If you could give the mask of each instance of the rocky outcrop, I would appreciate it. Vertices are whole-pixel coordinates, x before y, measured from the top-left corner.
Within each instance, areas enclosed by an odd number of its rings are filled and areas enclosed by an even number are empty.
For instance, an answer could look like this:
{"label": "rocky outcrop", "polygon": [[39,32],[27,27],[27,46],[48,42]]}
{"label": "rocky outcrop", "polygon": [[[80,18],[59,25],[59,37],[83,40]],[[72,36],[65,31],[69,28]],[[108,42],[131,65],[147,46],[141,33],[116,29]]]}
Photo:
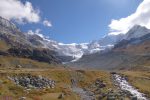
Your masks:
{"label": "rocky outcrop", "polygon": [[55,81],[50,79],[48,79],[44,77],[40,76],[42,75],[37,76],[29,75],[19,75],[21,76],[17,76],[7,77],[14,82],[15,82],[16,85],[19,85],[26,88],[35,88],[39,89],[48,88],[55,88]]}

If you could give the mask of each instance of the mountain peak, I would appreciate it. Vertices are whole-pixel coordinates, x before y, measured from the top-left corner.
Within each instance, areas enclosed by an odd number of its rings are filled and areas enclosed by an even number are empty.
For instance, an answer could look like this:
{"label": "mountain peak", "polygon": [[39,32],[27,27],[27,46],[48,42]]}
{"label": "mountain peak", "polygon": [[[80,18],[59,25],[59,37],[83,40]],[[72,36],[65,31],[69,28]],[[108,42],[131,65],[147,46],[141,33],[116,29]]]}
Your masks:
{"label": "mountain peak", "polygon": [[144,26],[136,25],[132,27],[126,34],[126,35],[124,39],[129,40],[132,38],[138,38],[150,33],[150,29],[148,29]]}
{"label": "mountain peak", "polygon": [[19,30],[19,29],[15,24],[8,20],[0,16],[0,26],[13,30]]}
{"label": "mountain peak", "polygon": [[142,29],[143,31],[143,29],[147,30],[148,29],[144,26],[138,25],[134,25],[129,31],[133,30],[131,31],[137,31]]}

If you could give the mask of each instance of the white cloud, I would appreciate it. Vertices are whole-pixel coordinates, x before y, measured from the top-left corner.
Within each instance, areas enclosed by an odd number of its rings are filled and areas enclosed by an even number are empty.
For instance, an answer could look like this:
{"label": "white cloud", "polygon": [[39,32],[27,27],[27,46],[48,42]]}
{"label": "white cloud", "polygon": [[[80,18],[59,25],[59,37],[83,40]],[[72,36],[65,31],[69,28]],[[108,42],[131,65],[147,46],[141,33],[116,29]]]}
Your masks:
{"label": "white cloud", "polygon": [[116,35],[121,33],[125,33],[131,28],[135,25],[139,25],[144,26],[148,28],[150,28],[150,0],[142,0],[144,1],[140,4],[135,12],[136,13],[134,13],[129,16],[125,18],[123,18],[116,20],[113,19],[111,22],[111,24],[109,26],[111,32],[108,34],[112,34]]}
{"label": "white cloud", "polygon": [[1,16],[9,20],[13,19],[14,20],[20,23],[29,22],[29,23],[33,22],[35,23],[40,21],[39,10],[36,10],[33,8],[31,3],[27,1],[27,3],[26,1],[24,5],[20,0],[0,0],[0,16]]}
{"label": "white cloud", "polygon": [[44,20],[43,23],[43,25],[48,27],[52,27],[52,23],[50,21],[46,20]]}
{"label": "white cloud", "polygon": [[30,35],[37,35],[44,39],[45,38],[43,34],[41,34],[41,30],[39,29],[34,30],[36,31],[29,30],[27,33]]}
{"label": "white cloud", "polygon": [[32,35],[36,35],[40,37],[44,40],[49,42],[53,40],[51,40],[50,41],[49,36],[46,36],[41,33],[41,29],[36,29],[35,31],[31,30],[28,31],[27,34]]}

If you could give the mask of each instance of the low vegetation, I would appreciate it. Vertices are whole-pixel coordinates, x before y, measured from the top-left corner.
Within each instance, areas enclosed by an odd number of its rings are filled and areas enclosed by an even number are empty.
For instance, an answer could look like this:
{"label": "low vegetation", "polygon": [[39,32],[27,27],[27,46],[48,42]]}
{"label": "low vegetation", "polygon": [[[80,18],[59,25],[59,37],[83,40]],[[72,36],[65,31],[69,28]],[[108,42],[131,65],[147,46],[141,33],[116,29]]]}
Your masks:
{"label": "low vegetation", "polygon": [[[73,70],[68,68],[66,69],[62,67],[56,67],[54,68],[51,64],[51,67],[49,68],[36,68],[38,69],[31,68],[33,69],[27,68],[16,68],[12,69],[6,68],[1,68],[0,71],[0,99],[3,99],[8,97],[13,99],[16,100],[16,99],[26,97],[27,100],[59,100],[59,96],[63,96],[63,100],[79,100],[79,95],[71,91],[71,81],[72,77],[76,77],[77,78],[79,87],[85,88],[91,84],[98,78],[99,78],[105,82],[107,86],[104,90],[108,88],[112,87],[112,85],[110,79],[110,74],[106,73],[108,72],[100,71],[94,71],[84,70]],[[23,87],[17,85],[16,86],[14,82],[8,79],[8,76],[21,75],[25,75],[23,74],[37,75],[41,75],[46,78],[55,80],[56,82],[56,87],[53,89],[47,89],[49,88],[43,89],[26,89]]]}

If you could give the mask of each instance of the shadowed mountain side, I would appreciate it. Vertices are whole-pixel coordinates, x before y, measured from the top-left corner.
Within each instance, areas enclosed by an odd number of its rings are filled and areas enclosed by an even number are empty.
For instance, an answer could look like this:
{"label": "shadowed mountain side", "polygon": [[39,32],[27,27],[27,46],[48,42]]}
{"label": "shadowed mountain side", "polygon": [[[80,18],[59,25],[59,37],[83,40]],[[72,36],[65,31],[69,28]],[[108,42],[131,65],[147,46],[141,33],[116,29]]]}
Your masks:
{"label": "shadowed mountain side", "polygon": [[78,68],[83,68],[96,69],[100,69],[109,70],[118,68],[121,69],[127,69],[135,66],[139,66],[147,63],[148,64],[150,65],[150,55],[135,55],[129,54],[118,52],[108,52],[110,53],[103,54],[99,54],[87,55],[84,56],[78,61],[67,65],[71,66],[75,66],[74,67],[78,66]]}

